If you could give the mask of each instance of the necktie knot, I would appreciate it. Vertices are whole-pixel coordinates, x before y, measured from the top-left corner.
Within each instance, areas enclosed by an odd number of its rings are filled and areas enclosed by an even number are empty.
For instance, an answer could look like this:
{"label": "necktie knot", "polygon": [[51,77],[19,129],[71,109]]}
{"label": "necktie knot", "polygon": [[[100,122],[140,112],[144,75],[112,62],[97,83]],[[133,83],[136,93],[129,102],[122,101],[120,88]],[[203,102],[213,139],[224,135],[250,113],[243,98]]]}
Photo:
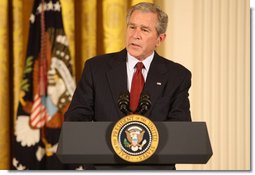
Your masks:
{"label": "necktie knot", "polygon": [[144,66],[142,62],[138,62],[135,67],[136,67],[137,70],[140,71],[144,68]]}

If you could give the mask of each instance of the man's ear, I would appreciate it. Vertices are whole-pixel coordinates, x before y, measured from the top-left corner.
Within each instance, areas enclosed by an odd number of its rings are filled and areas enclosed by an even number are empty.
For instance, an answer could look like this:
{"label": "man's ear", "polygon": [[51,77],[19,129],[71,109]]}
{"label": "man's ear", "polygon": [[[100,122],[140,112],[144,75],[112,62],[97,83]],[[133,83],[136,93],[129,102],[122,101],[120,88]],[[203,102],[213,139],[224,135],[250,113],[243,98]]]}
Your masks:
{"label": "man's ear", "polygon": [[162,35],[161,33],[158,37],[158,40],[156,46],[156,47],[160,46],[161,43],[165,40],[166,36],[166,35],[164,32]]}

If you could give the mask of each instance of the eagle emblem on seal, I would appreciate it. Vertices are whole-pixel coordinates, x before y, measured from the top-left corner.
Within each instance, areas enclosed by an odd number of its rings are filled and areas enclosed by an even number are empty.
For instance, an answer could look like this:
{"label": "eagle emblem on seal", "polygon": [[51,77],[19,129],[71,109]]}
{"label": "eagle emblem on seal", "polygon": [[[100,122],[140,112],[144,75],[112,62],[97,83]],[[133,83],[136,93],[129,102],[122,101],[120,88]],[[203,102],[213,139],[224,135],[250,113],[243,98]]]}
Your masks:
{"label": "eagle emblem on seal", "polygon": [[129,128],[125,130],[126,136],[125,140],[124,138],[124,143],[125,147],[129,148],[133,151],[136,152],[134,151],[142,150],[143,146],[147,143],[147,140],[145,139],[143,139],[145,131],[141,128],[137,126],[133,126],[129,127]]}

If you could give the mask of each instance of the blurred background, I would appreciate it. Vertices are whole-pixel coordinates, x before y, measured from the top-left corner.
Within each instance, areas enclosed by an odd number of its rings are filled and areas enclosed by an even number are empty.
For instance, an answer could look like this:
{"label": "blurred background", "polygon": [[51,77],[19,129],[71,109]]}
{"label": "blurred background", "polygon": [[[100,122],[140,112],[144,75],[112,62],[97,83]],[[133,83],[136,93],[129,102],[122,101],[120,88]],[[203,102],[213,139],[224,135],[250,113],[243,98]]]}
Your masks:
{"label": "blurred background", "polygon": [[[251,159],[250,134],[250,51],[250,0],[149,0],[161,6],[169,16],[169,22],[166,41],[156,52],[169,59],[182,64],[192,72],[192,86],[190,90],[192,121],[206,121],[213,150],[213,155],[207,164],[196,164],[192,165],[178,164],[177,170],[250,170]],[[101,54],[118,51],[124,48],[124,35],[126,27],[126,11],[131,5],[142,1],[136,0],[60,0],[64,27],[68,39],[75,80],[79,80],[84,63],[88,58]],[[10,169],[12,158],[11,140],[13,136],[15,119],[17,115],[17,108],[19,99],[20,85],[23,73],[28,41],[29,20],[34,0],[0,0],[0,110],[1,115],[0,120],[0,169]]]}

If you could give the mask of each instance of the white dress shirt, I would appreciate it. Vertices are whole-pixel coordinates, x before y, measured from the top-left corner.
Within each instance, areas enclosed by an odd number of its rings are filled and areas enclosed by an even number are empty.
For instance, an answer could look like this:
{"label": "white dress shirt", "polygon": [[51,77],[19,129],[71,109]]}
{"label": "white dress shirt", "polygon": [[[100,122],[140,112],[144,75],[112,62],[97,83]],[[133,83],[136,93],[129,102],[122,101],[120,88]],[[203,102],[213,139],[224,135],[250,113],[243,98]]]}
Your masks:
{"label": "white dress shirt", "polygon": [[[129,92],[130,92],[132,80],[134,74],[136,70],[136,68],[135,67],[138,62],[140,62],[139,60],[132,56],[128,53],[127,56],[127,60],[126,64],[127,68],[128,87]],[[147,76],[150,66],[150,65],[152,61],[154,56],[154,51],[152,54],[142,61],[143,64],[145,68],[142,69],[142,73],[144,78],[145,83],[146,81]]]}

